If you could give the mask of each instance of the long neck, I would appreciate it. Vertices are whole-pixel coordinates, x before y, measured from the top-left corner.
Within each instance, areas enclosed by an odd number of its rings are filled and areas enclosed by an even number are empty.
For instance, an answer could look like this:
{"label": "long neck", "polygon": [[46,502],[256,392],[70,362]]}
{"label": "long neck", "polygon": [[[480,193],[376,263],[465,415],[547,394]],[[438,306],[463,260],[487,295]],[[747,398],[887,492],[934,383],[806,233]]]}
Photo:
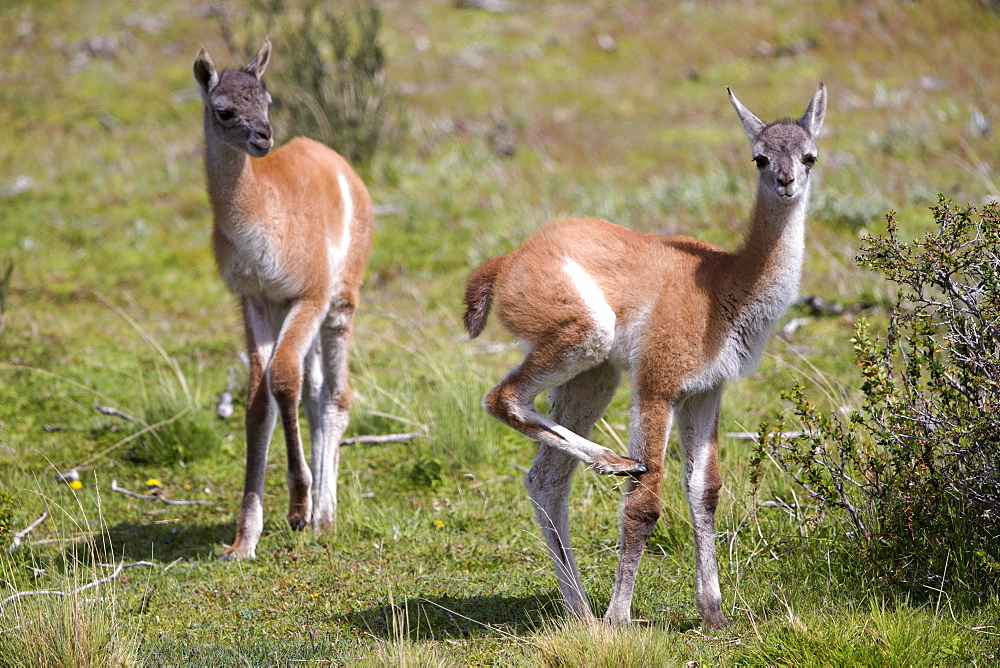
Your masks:
{"label": "long neck", "polygon": [[767,301],[784,302],[780,305],[774,304],[782,310],[796,297],[804,255],[805,222],[809,193],[809,185],[805,185],[805,191],[791,203],[777,201],[764,184],[760,183],[750,223],[750,228],[742,248],[734,258],[732,282],[740,286],[748,297],[764,297]]}
{"label": "long neck", "polygon": [[228,227],[244,223],[247,219],[246,211],[260,210],[261,189],[256,187],[256,180],[250,156],[227,145],[216,133],[210,113],[206,108],[204,116],[205,152],[204,158],[208,190],[216,225]]}

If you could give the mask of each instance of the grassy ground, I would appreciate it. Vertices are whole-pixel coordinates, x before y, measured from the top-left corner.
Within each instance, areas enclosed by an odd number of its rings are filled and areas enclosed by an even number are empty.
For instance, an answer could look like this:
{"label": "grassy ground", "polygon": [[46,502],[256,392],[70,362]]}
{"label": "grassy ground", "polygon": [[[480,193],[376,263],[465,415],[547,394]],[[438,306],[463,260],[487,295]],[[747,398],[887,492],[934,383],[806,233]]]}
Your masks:
{"label": "grassy ground", "polygon": [[[93,630],[87,646],[115,646],[121,659],[165,665],[281,663],[651,665],[667,663],[936,665],[996,662],[1000,602],[959,591],[932,592],[922,601],[903,601],[866,579],[864,563],[839,546],[837,525],[756,505],[748,480],[746,442],[725,440],[719,532],[723,596],[734,626],[711,636],[700,633],[694,612],[691,534],[678,482],[665,488],[665,516],[643,560],[632,614],[645,622],[623,631],[561,625],[554,578],[520,481],[535,447],[481,414],[479,398],[517,359],[511,349],[464,342],[459,320],[463,280],[477,262],[513,247],[547,217],[595,214],[643,231],[685,232],[734,248],[752,195],[754,174],[741,128],[724,95],[727,84],[762,118],[801,114],[821,76],[831,88],[801,292],[848,304],[886,302],[889,289],[852,262],[858,238],[881,230],[881,215],[891,207],[911,237],[926,229],[935,193],[974,203],[1000,191],[1000,139],[974,128],[973,113],[1000,120],[997,14],[978,2],[517,3],[507,15],[455,8],[453,2],[382,2],[390,77],[399,89],[409,124],[403,145],[368,181],[375,200],[399,211],[380,218],[352,359],[356,393],[352,434],[424,430],[430,438],[412,443],[344,449],[338,530],[324,535],[290,532],[284,521],[283,447],[274,446],[263,537],[256,561],[224,564],[215,559],[232,536],[242,481],[242,406],[228,422],[213,418],[214,403],[241,346],[235,306],[216,275],[209,249],[210,220],[201,171],[200,107],[189,66],[201,43],[218,64],[244,63],[251,54],[227,54],[209,5],[190,0],[114,2],[48,0],[0,4],[4,34],[0,64],[0,267],[15,264],[0,334],[0,490],[13,494],[15,530],[47,510],[51,515],[0,568],[7,591],[77,588],[112,571],[101,564],[147,560],[154,565],[128,569],[102,597],[31,597],[6,605],[0,623],[0,663],[15,656],[20,627],[44,620],[73,619]],[[726,392],[721,431],[747,431],[783,406],[777,390],[803,378],[822,405],[850,405],[857,386],[848,343],[853,317],[815,318],[802,307],[791,314],[812,319],[789,340],[772,340],[758,373]],[[583,578],[598,609],[608,602],[616,558],[617,482],[584,473],[574,487],[571,524]],[[135,424],[94,411],[97,404],[115,406],[149,425],[171,419],[198,427],[172,446],[165,425],[143,450]],[[597,437],[612,447],[627,434],[627,392],[620,392]],[[165,496],[209,501],[205,506],[168,506],[111,492],[111,482],[141,493],[157,478]],[[791,487],[773,474],[756,500],[791,496]],[[517,152],[501,158],[489,138],[506,127]],[[78,490],[54,478],[75,466],[82,472]],[[484,341],[508,341],[493,324]],[[613,37],[614,49],[599,48],[600,35]]]}

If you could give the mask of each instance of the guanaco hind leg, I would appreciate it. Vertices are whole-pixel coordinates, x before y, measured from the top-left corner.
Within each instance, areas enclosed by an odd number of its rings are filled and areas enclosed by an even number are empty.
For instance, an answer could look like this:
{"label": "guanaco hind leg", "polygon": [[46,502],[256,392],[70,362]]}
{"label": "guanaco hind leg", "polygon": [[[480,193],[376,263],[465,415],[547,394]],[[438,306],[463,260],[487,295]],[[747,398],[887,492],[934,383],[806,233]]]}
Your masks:
{"label": "guanaco hind leg", "polygon": [[[571,454],[541,443],[539,452],[531,469],[524,479],[554,566],[567,611],[576,616],[592,616],[592,611],[584,590],[570,543],[568,520],[568,499],[578,459]],[[552,391],[552,417],[555,422],[583,438],[588,438],[593,426],[604,412],[613,397],[621,375],[611,364],[605,363],[578,375]]]}
{"label": "guanaco hind leg", "polygon": [[315,505],[313,517],[313,527],[317,530],[332,527],[335,519],[339,462],[339,445],[348,422],[351,394],[348,378],[348,361],[350,341],[352,332],[353,308],[338,303],[333,306],[324,321],[319,333],[323,378],[319,406],[319,427],[318,436],[312,438],[312,466],[314,483]]}
{"label": "guanaco hind leg", "polygon": [[620,475],[631,475],[644,472],[645,468],[641,462],[622,456],[581,436],[537,411],[533,401],[539,393],[556,387],[605,362],[606,352],[595,354],[593,346],[585,350],[573,349],[559,349],[558,342],[551,346],[544,344],[538,346],[529,352],[522,363],[486,395],[484,402],[485,410],[504,423],[539,442],[567,453],[588,464],[601,473]]}

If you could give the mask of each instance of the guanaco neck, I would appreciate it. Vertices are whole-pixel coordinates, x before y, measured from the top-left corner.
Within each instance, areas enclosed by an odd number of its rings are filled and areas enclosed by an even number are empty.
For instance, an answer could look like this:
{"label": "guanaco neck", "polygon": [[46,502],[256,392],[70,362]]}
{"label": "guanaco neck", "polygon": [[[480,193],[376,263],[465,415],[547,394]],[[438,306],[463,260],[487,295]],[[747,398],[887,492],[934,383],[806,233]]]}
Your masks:
{"label": "guanaco neck", "polygon": [[243,152],[229,146],[216,134],[210,112],[206,107],[204,114],[205,155],[204,159],[208,189],[215,225],[227,232],[253,222],[252,212],[263,212],[264,200],[262,189],[256,186],[256,178],[250,156]]}
{"label": "guanaco neck", "polygon": [[804,255],[805,221],[809,195],[809,183],[798,198],[788,203],[781,202],[765,189],[770,187],[760,182],[750,222],[750,227],[742,249],[735,254],[728,282],[732,294],[742,295],[746,302],[753,302],[765,308],[764,319],[772,320],[780,316],[797,295]]}

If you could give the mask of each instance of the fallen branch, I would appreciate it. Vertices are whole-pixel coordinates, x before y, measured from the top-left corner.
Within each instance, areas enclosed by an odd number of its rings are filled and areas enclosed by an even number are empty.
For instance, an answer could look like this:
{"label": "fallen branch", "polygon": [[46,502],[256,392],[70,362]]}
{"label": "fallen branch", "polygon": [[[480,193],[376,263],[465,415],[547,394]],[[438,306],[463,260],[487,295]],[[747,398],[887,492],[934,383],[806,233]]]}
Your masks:
{"label": "fallen branch", "polygon": [[48,512],[43,512],[42,515],[23,530],[14,534],[11,544],[7,548],[7,552],[12,552],[19,547],[24,537],[44,521],[48,516]]}
{"label": "fallen branch", "polygon": [[234,388],[236,369],[235,365],[231,365],[228,370],[226,388],[221,392],[216,406],[217,414],[220,419],[228,419],[234,414],[233,397],[232,392]]}
{"label": "fallen branch", "polygon": [[131,415],[124,412],[119,409],[110,406],[106,406],[98,404],[94,407],[100,413],[111,416],[118,417],[127,421],[136,421],[136,418]]}
{"label": "fallen branch", "polygon": [[[745,432],[726,432],[723,434],[725,437],[737,440],[750,440],[757,441],[759,437],[759,432]],[[806,434],[805,432],[799,431],[786,431],[779,434],[782,438],[797,438]]]}
{"label": "fallen branch", "polygon": [[133,492],[118,485],[116,480],[113,480],[111,484],[112,491],[124,494],[128,496],[142,500],[153,501],[157,500],[169,505],[177,506],[196,505],[206,505],[212,503],[210,500],[175,500],[167,498],[159,494],[146,495]]}
{"label": "fallen branch", "polygon": [[91,582],[69,592],[58,590],[37,590],[18,592],[0,601],[0,608],[14,600],[21,598],[32,596],[46,595],[63,596],[75,595],[87,590],[109,582],[115,579],[119,576],[123,569],[138,566],[154,566],[153,562],[138,562],[126,564],[123,561],[116,566],[114,571],[109,575]]}
{"label": "fallen branch", "polygon": [[405,443],[425,436],[425,434],[417,432],[412,432],[408,433],[402,433],[378,435],[365,435],[341,440],[340,445],[369,444],[400,443]]}

